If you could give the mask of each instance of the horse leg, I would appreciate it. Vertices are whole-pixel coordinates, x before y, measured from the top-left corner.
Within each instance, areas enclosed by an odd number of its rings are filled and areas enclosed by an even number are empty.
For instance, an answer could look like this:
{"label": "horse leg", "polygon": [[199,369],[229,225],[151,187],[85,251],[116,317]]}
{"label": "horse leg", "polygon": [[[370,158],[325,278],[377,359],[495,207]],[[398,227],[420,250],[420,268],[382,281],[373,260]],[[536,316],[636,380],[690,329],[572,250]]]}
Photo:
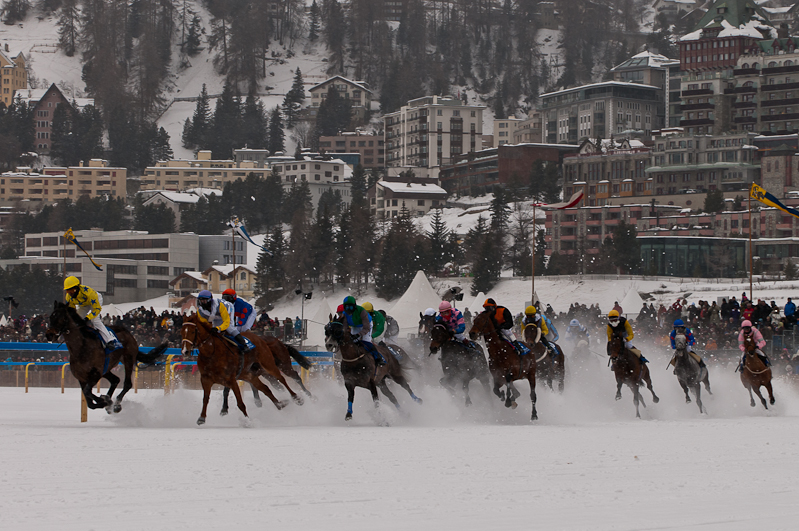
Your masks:
{"label": "horse leg", "polygon": [[659,401],[659,397],[655,394],[651,380],[648,373],[647,376],[645,380],[647,388],[651,392],[653,399],[653,403],[657,404]]}
{"label": "horse leg", "polygon": [[120,381],[120,378],[114,374],[109,370],[103,377],[110,383],[108,391],[104,397],[106,404],[105,408],[108,414],[112,413],[113,398],[113,393]]}
{"label": "horse leg", "polygon": [[256,407],[261,408],[262,406],[262,402],[259,395],[258,390],[255,385],[251,383],[250,385]]}
{"label": "horse leg", "polygon": [[686,382],[682,380],[678,380],[680,385],[681,386],[683,390],[685,395],[686,403],[691,403],[691,399],[689,395],[689,390]]}
{"label": "horse leg", "polygon": [[506,377],[506,383],[505,406],[507,408],[513,408],[518,407],[514,399],[514,390],[512,384],[512,377],[509,373]]}
{"label": "horse leg", "polygon": [[639,410],[639,402],[641,398],[639,388],[636,384],[632,386],[634,403],[636,410],[636,416],[637,418],[641,418],[641,416]]}
{"label": "horse leg", "polygon": [[287,401],[280,401],[275,397],[270,388],[259,379],[258,375],[254,375],[250,383],[252,387],[253,393],[256,394],[259,390],[272,401],[276,408],[279,410],[283,409],[287,405]]}
{"label": "horse leg", "polygon": [[774,406],[775,400],[772,388],[771,381],[769,381],[764,384],[769,396],[769,403]]}
{"label": "horse leg", "polygon": [[615,400],[619,400],[622,398],[621,389],[623,382],[619,379],[617,377],[617,392],[615,396]]}
{"label": "horse leg", "polygon": [[410,387],[405,377],[400,374],[395,376],[391,376],[392,379],[404,389],[407,391],[410,396],[416,403],[420,404],[423,402],[422,399],[416,396]]}
{"label": "horse leg", "polygon": [[697,382],[694,389],[694,393],[696,397],[696,401],[700,411],[700,414],[705,412],[701,399],[701,386],[700,382]]}
{"label": "horse leg", "polygon": [[223,391],[223,403],[222,408],[220,412],[220,416],[224,416],[227,415],[229,411],[229,407],[228,400],[230,392],[230,388],[229,387],[225,387]]}
{"label": "horse leg", "polygon": [[465,395],[465,406],[468,407],[472,405],[472,402],[469,395],[469,387],[470,379],[468,378],[464,378],[462,384],[462,389]]}
{"label": "horse leg", "polygon": [[122,391],[119,393],[114,401],[113,412],[117,413],[121,412],[122,408],[121,404],[122,400],[127,393],[133,386],[132,381],[133,364],[131,363],[128,369],[128,363],[125,363],[125,374]]}
{"label": "horse leg", "polygon": [[760,400],[766,410],[768,409],[767,403],[765,398],[762,395],[760,391],[760,386],[758,385],[753,385],[752,387],[755,393]]}
{"label": "horse leg", "polygon": [[387,387],[386,379],[382,379],[377,386],[382,392],[396,408],[398,410],[400,410],[400,405],[392,391]]}
{"label": "horse leg", "polygon": [[231,387],[235,397],[237,401],[237,405],[238,407],[245,417],[249,417],[248,416],[241,392],[237,382],[233,378]]}
{"label": "horse leg", "polygon": [[535,379],[535,374],[532,370],[528,372],[527,378],[531,389],[530,394],[532,405],[532,409],[531,420],[533,421],[538,420],[536,405],[537,399],[535,387],[536,384]]}
{"label": "horse leg", "polygon": [[294,401],[299,405],[303,405],[304,401],[303,398],[296,394],[288,385],[285,379],[279,371],[277,374],[272,374],[285,388],[289,393]]}
{"label": "horse leg", "polygon": [[314,398],[310,392],[305,386],[300,375],[297,371],[290,367],[290,368],[283,372],[295,381],[300,387],[305,394],[310,398]]}
{"label": "horse leg", "polygon": [[565,359],[561,353],[561,361],[556,366],[557,370],[558,384],[558,392],[561,393],[564,391],[565,383]]}
{"label": "horse leg", "polygon": [[213,382],[211,379],[205,376],[201,375],[201,382],[203,390],[203,404],[201,414],[197,421],[197,425],[202,425],[206,422],[207,408],[208,403]]}
{"label": "horse leg", "polygon": [[350,383],[345,383],[346,388],[348,396],[348,405],[347,412],[345,416],[345,421],[348,421],[352,419],[352,411],[354,396],[355,386]]}
{"label": "horse leg", "polygon": [[[750,398],[750,406],[755,408],[756,404],[753,395],[752,390],[752,386],[749,384],[745,384],[745,385],[749,392]],[[759,396],[759,391],[758,394]]]}
{"label": "horse leg", "polygon": [[87,407],[91,409],[95,409],[105,407],[104,404],[99,404],[97,397],[93,395],[92,390],[95,384],[88,381],[81,384],[81,389],[83,393],[87,403]]}

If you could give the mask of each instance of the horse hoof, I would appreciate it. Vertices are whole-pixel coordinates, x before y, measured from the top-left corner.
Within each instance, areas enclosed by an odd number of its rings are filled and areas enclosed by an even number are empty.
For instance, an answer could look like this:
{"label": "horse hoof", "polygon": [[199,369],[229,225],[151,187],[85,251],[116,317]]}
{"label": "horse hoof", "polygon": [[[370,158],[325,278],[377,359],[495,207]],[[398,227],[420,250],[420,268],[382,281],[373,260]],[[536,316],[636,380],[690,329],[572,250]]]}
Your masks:
{"label": "horse hoof", "polygon": [[518,406],[517,402],[513,401],[511,405],[511,409],[516,409]]}
{"label": "horse hoof", "polygon": [[284,408],[288,405],[288,401],[282,400],[284,401],[279,401],[275,403],[275,405],[278,410],[282,410]]}
{"label": "horse hoof", "polygon": [[465,402],[465,406],[468,407],[470,407],[472,404],[471,400],[468,397]]}
{"label": "horse hoof", "polygon": [[686,403],[690,403],[692,402],[690,398],[688,397],[686,397]]}
{"label": "horse hoof", "polygon": [[751,408],[752,407],[755,407],[756,405],[756,404],[753,399],[750,403]]}
{"label": "horse hoof", "polygon": [[536,412],[534,411],[532,414],[531,420],[534,421],[538,420],[538,416]]}
{"label": "horse hoof", "polygon": [[228,414],[228,410],[224,410],[220,411],[220,416],[226,416]]}
{"label": "horse hoof", "polygon": [[206,420],[205,417],[199,417],[197,420],[197,424],[200,425],[201,425],[205,424]]}
{"label": "horse hoof", "polygon": [[113,411],[115,413],[120,413],[122,409],[122,407],[120,404],[116,404],[115,406],[114,404]]}
{"label": "horse hoof", "polygon": [[772,406],[773,405],[775,404],[775,400],[774,398],[770,398],[769,402]]}
{"label": "horse hoof", "polygon": [[423,404],[423,400],[421,398],[415,397],[412,399],[418,404]]}
{"label": "horse hoof", "polygon": [[653,403],[657,404],[658,402],[659,404],[659,397],[653,396]]}
{"label": "horse hoof", "polygon": [[345,421],[350,421],[352,418],[352,414],[348,412],[345,416]]}
{"label": "horse hoof", "polygon": [[617,401],[621,399],[622,398],[620,394],[618,394],[615,396],[615,400],[617,400]]}
{"label": "horse hoof", "polygon": [[304,404],[304,400],[299,395],[295,395],[293,398],[294,402],[298,405],[302,406]]}
{"label": "horse hoof", "polygon": [[256,407],[261,408],[263,404],[261,400],[256,400],[255,403]]}

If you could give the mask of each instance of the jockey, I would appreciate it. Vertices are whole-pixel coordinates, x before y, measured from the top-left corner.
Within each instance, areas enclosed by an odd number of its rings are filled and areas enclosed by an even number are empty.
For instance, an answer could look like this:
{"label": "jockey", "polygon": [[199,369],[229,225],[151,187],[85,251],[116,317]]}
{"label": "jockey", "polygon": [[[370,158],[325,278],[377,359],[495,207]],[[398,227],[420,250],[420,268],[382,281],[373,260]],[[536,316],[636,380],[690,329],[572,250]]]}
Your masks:
{"label": "jockey", "polygon": [[623,338],[625,347],[638,358],[643,363],[649,363],[642,354],[631,342],[634,337],[634,333],[630,324],[625,318],[620,316],[618,310],[611,310],[608,315],[607,336],[608,338],[607,349],[610,356],[610,342],[615,335]]}
{"label": "jockey", "polygon": [[347,296],[343,302],[343,315],[345,318],[345,330],[347,330],[354,336],[360,336],[356,339],[362,344],[366,351],[370,353],[378,366],[385,365],[386,361],[382,355],[372,343],[372,334],[373,322],[369,313],[361,306],[357,306],[354,296]]}
{"label": "jockey", "polygon": [[551,342],[557,342],[559,338],[559,333],[552,322],[548,316],[544,313],[539,312],[539,315],[541,315],[542,319],[546,324],[549,332],[552,336]]}
{"label": "jockey", "polygon": [[751,322],[746,320],[741,323],[741,330],[738,338],[739,348],[743,353],[741,361],[736,371],[743,370],[746,353],[744,342],[745,338],[749,337],[754,340],[757,349],[756,353],[761,360],[768,368],[771,364],[769,359],[761,349],[765,347],[766,343],[761,333],[757,328],[753,328]]}
{"label": "jockey", "polygon": [[[672,349],[676,351],[676,346],[675,339],[677,334],[681,334],[685,336],[688,353],[699,363],[700,367],[706,367],[705,363],[699,355],[695,353],[692,347],[696,344],[696,342],[691,330],[685,326],[684,322],[680,319],[674,320],[673,329],[669,335]],[[670,363],[672,366],[676,366],[676,357],[673,357]]]}
{"label": "jockey", "polygon": [[484,311],[487,312],[492,323],[500,336],[515,346],[519,353],[523,355],[529,353],[529,348],[518,341],[512,331],[513,324],[513,318],[510,312],[507,308],[497,305],[493,298],[488,298],[483,305]]}
{"label": "jockey", "polygon": [[399,334],[400,330],[399,326],[396,320],[391,316],[387,315],[385,311],[381,309],[379,312],[385,319],[385,323],[386,323],[384,339],[387,344],[397,345],[397,338]]}
{"label": "jockey", "polygon": [[572,319],[570,322],[566,332],[567,337],[575,342],[575,344],[582,340],[590,341],[590,333],[588,329],[580,323],[578,319]]}
{"label": "jockey", "polygon": [[439,305],[439,314],[436,319],[436,323],[441,323],[445,325],[448,330],[452,332],[455,339],[460,341],[467,346],[471,346],[471,342],[467,337],[465,333],[466,326],[464,318],[461,312],[457,309],[452,307],[451,303],[447,301],[442,301]]}
{"label": "jockey", "polygon": [[535,324],[541,331],[540,341],[547,349],[550,355],[554,356],[557,354],[555,350],[548,341],[546,337],[550,330],[549,327],[549,320],[544,316],[538,312],[535,306],[531,305],[526,307],[525,312],[525,316],[522,322],[522,328],[529,324]]}
{"label": "jockey", "polygon": [[222,299],[233,305],[234,311],[234,324],[240,333],[246,332],[251,329],[255,321],[255,313],[252,306],[242,298],[238,298],[234,289],[226,289],[222,295]]}
{"label": "jockey", "polygon": [[224,332],[234,340],[241,352],[248,350],[247,344],[235,324],[235,311],[232,303],[222,299],[215,299],[209,290],[201,290],[197,296],[197,304],[198,316],[201,321],[211,324],[217,333]]}
{"label": "jockey", "polygon": [[385,319],[382,313],[375,311],[373,305],[369,302],[365,302],[360,305],[361,307],[368,312],[373,324],[371,337],[375,341],[380,342],[380,337],[384,334],[385,328]]}
{"label": "jockey", "polygon": [[103,323],[99,316],[102,309],[103,300],[101,295],[94,290],[90,286],[81,285],[79,279],[74,276],[69,276],[64,281],[64,289],[66,292],[66,301],[68,305],[76,310],[80,316],[84,318],[88,326],[98,331],[101,337],[105,348],[111,351],[123,348],[123,346],[108,329]]}

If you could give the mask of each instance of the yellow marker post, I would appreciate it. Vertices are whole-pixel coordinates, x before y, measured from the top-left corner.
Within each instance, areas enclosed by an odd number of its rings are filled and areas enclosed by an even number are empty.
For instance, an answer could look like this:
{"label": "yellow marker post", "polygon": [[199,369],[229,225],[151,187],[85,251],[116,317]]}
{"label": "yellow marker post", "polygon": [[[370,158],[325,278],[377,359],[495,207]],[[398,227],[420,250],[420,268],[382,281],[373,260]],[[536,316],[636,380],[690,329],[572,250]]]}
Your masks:
{"label": "yellow marker post", "polygon": [[175,366],[181,364],[179,363],[183,363],[181,361],[171,362],[171,379],[170,394],[174,394],[175,389],[176,385],[176,379]]}
{"label": "yellow marker post", "polygon": [[29,386],[28,384],[29,380],[28,375],[30,366],[36,364],[33,362],[26,364],[25,369],[25,393],[28,393]]}
{"label": "yellow marker post", "polygon": [[62,365],[61,376],[61,393],[64,394],[65,390],[65,370],[69,363],[66,363]]}
{"label": "yellow marker post", "polygon": [[138,390],[138,374],[139,370],[138,365],[135,366],[134,379],[134,394],[137,394]]}
{"label": "yellow marker post", "polygon": [[82,390],[81,391],[81,422],[83,423],[87,422],[88,418],[88,409],[86,399],[84,394]]}
{"label": "yellow marker post", "polygon": [[164,386],[164,393],[165,395],[169,394],[169,389],[171,381],[171,373],[170,375],[171,367],[171,362],[175,355],[168,355],[166,361],[165,365]]}

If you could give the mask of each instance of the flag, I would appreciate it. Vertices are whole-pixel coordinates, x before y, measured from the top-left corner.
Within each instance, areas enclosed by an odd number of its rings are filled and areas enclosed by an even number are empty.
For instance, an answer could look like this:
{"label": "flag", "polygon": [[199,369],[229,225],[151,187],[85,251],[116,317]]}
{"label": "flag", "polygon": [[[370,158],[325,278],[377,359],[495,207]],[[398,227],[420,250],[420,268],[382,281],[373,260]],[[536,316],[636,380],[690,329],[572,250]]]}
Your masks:
{"label": "flag", "polygon": [[70,228],[64,233],[64,237],[66,241],[73,244],[77,247],[88,257],[90,261],[98,271],[102,271],[102,267],[93,260],[91,256],[80,244],[77,240],[71,228]]}
{"label": "flag", "polygon": [[784,205],[781,201],[761,187],[753,183],[750,192],[750,197],[759,201],[768,206],[776,208],[784,212],[799,218],[799,210]]}
{"label": "flag", "polygon": [[534,203],[533,207],[534,206],[542,208],[551,209],[557,209],[559,210],[574,207],[582,201],[584,194],[583,190],[574,194],[570,197],[568,201],[557,203],[548,204],[540,203]]}
{"label": "flag", "polygon": [[16,302],[13,296],[5,296],[3,300],[10,303],[10,304],[13,308],[17,308],[19,305],[20,304]]}
{"label": "flag", "polygon": [[236,216],[229,221],[228,220],[227,225],[233,229],[239,235],[246,240],[264,251],[269,256],[275,256],[272,252],[264,247],[254,242],[248,233],[244,225],[239,220]]}

